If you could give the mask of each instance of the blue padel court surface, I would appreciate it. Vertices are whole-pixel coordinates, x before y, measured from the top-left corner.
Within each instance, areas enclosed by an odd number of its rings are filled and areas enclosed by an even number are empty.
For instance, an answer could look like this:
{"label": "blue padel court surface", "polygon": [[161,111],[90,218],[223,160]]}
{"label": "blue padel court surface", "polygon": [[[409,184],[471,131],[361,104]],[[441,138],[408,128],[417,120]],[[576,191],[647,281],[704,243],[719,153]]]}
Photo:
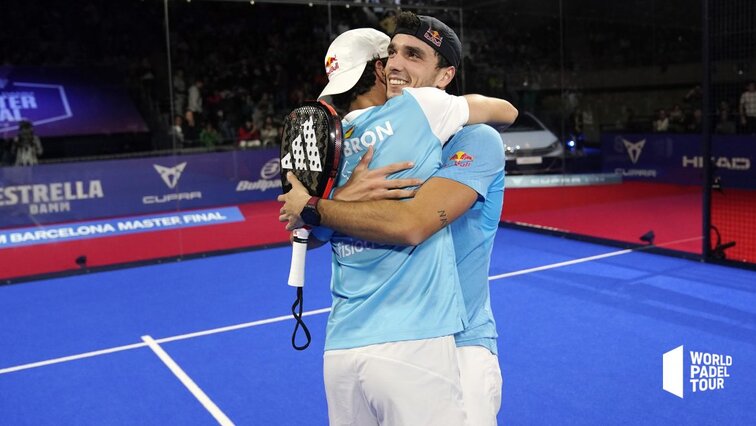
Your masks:
{"label": "blue padel court surface", "polygon": [[[291,347],[293,289],[286,285],[291,251],[286,247],[1,286],[0,298],[0,425],[327,425],[327,412],[322,377],[322,346],[329,305],[330,251],[324,247],[308,254],[305,294],[306,322],[314,336],[310,348],[300,353]],[[497,236],[490,273],[492,305],[498,322],[500,357],[504,383],[499,425],[623,424],[756,425],[756,272],[714,265],[502,228]],[[692,392],[690,352],[717,354],[730,361],[719,370],[723,385],[718,389]],[[683,345],[683,399],[663,389],[663,354]]]}

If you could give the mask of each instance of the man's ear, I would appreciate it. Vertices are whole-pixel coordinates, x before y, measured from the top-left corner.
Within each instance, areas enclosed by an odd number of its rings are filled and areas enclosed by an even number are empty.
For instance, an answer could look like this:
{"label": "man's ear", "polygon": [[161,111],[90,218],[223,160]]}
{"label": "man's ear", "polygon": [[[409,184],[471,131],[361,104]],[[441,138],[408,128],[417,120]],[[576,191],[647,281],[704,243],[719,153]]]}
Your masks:
{"label": "man's ear", "polygon": [[436,87],[441,89],[445,89],[450,83],[456,74],[456,69],[454,66],[450,66],[443,69],[438,75],[436,81]]}
{"label": "man's ear", "polygon": [[376,71],[378,81],[385,85],[385,68],[383,63],[381,60],[377,60],[376,62],[375,60],[375,73]]}

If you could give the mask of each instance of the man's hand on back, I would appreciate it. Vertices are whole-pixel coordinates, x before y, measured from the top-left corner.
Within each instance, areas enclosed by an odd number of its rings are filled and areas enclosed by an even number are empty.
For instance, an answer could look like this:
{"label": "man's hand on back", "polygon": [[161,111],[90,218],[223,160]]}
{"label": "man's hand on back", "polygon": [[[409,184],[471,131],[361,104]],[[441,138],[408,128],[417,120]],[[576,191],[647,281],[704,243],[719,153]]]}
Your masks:
{"label": "man's hand on back", "polygon": [[402,179],[387,179],[390,175],[400,171],[412,168],[415,165],[411,162],[401,162],[374,169],[367,168],[373,157],[374,146],[370,146],[353,171],[347,183],[334,191],[334,200],[345,201],[363,201],[387,199],[399,199],[415,197],[416,189],[406,189],[420,185],[424,182],[419,179],[406,178]]}
{"label": "man's hand on back", "polygon": [[[415,196],[418,186],[422,184],[422,180],[413,178],[389,179],[390,175],[414,167],[413,162],[399,162],[371,170],[368,167],[373,157],[373,147],[371,146],[362,158],[345,185],[335,190],[333,199],[339,201],[363,201],[401,199],[411,198]],[[293,187],[288,193],[278,196],[277,201],[284,203],[280,210],[279,221],[286,224],[286,229],[290,231],[305,226],[300,214],[310,198],[309,193],[293,174],[289,172],[286,177]]]}

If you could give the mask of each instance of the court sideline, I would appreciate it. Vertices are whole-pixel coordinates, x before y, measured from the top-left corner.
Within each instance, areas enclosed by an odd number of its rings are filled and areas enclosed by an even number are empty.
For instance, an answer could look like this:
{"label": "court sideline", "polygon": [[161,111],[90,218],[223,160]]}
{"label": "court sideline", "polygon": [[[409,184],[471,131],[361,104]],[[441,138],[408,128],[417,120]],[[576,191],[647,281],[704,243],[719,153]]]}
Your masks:
{"label": "court sideline", "polygon": [[[328,249],[312,251],[308,263],[305,309],[314,340],[307,352],[293,351],[289,341],[293,323],[287,314],[294,293],[285,283],[288,266],[288,249],[278,248],[0,287],[0,307],[6,319],[0,333],[0,424],[248,424],[252,425],[327,424],[322,378],[323,332],[330,302],[326,284],[330,273]],[[504,390],[500,424],[657,424],[675,422],[689,424],[756,423],[756,412],[749,400],[756,382],[756,273],[502,228],[498,234],[490,273],[493,308],[498,322]],[[662,390],[662,354],[683,344],[686,350],[726,354],[734,358],[723,390],[687,393],[683,400]]]}

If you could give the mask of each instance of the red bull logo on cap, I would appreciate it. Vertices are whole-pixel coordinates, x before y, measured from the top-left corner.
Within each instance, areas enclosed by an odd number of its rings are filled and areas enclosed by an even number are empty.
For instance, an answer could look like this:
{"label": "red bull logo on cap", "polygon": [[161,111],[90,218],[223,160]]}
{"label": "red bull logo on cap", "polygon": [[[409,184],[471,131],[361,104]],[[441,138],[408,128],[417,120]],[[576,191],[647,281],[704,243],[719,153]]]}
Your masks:
{"label": "red bull logo on cap", "polygon": [[338,61],[337,60],[336,56],[330,56],[326,58],[325,65],[327,75],[329,76],[335,71],[339,69]]}
{"label": "red bull logo on cap", "polygon": [[429,28],[424,35],[424,37],[438,47],[440,47],[442,43],[443,38],[438,31]]}
{"label": "red bull logo on cap", "polygon": [[472,156],[462,151],[458,151],[451,156],[448,160],[454,162],[453,166],[464,167],[469,167],[474,160]]}

